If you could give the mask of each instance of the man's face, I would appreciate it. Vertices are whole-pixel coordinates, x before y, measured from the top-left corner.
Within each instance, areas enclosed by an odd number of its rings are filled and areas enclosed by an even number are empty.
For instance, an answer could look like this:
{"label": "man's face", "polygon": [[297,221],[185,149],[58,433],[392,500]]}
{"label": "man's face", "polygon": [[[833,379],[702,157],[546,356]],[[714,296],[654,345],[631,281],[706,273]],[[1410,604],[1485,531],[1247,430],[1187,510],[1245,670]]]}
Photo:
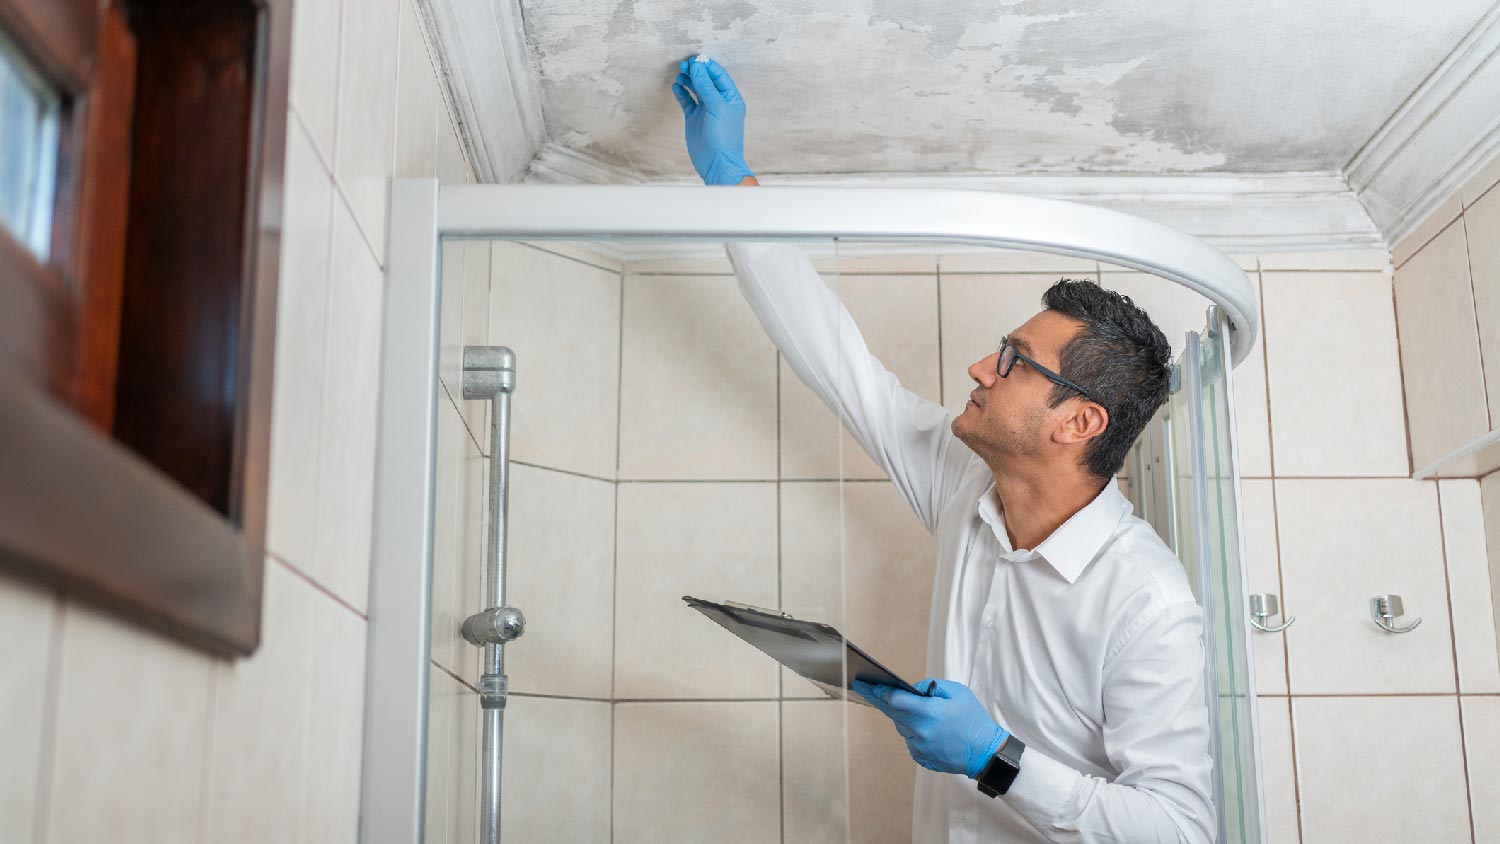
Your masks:
{"label": "man's face", "polygon": [[[1066,413],[1067,402],[1055,409],[1046,405],[1054,383],[1023,360],[1017,360],[1008,377],[1002,378],[997,374],[998,354],[997,350],[970,365],[968,373],[975,383],[968,403],[952,424],[953,433],[979,455],[986,458],[1011,456],[1033,458],[1041,455],[1055,417]],[[1008,334],[1011,343],[1022,353],[1055,372],[1060,372],[1060,351],[1082,327],[1081,322],[1053,311],[1044,310]]]}

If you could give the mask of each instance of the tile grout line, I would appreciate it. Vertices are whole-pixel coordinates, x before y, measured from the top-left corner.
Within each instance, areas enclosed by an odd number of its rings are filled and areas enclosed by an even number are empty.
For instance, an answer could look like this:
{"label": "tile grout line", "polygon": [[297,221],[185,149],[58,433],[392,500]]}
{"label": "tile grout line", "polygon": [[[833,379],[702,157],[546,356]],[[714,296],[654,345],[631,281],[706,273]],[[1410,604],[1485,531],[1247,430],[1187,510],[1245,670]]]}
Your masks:
{"label": "tile grout line", "polygon": [[1438,505],[1440,550],[1443,562],[1445,594],[1450,638],[1450,653],[1453,665],[1454,691],[1454,701],[1458,716],[1459,746],[1465,786],[1465,794],[1471,844],[1475,841],[1474,811],[1470,770],[1467,757],[1467,746],[1462,707],[1458,694],[1463,690],[1459,669],[1452,599],[1452,581],[1446,546],[1446,520],[1444,514],[1444,498],[1440,483],[1434,480],[1433,485]]}
{"label": "tile grout line", "polygon": [[[623,276],[625,272],[624,268],[609,268],[591,262],[582,258],[544,247],[530,241],[517,241],[503,240],[498,242],[515,243],[521,246],[552,256],[598,270],[610,274]],[[497,242],[492,240],[491,243]]]}
{"label": "tile grout line", "polygon": [[44,707],[36,776],[36,789],[33,808],[33,844],[46,844],[48,837],[49,808],[51,802],[58,723],[57,714],[60,708],[63,631],[64,615],[67,603],[61,590],[52,590],[49,618],[49,657],[44,682]]}
{"label": "tile grout line", "polygon": [[[782,460],[782,401],[781,354],[778,349],[774,354],[776,381],[776,467],[778,482],[776,486],[776,548],[777,608],[785,611],[783,573],[782,517],[783,507],[781,478],[783,473]],[[784,701],[784,671],[778,664],[776,672],[777,700],[776,706],[778,750],[778,791],[777,798],[780,820],[779,833],[782,844],[786,841],[785,783],[786,778]]]}
{"label": "tile grout line", "polygon": [[[463,678],[434,658],[429,658],[430,665],[471,691],[479,695],[479,690],[471,683]],[[510,695],[529,696],[518,692],[511,692]]]}
{"label": "tile grout line", "polygon": [[614,538],[612,551],[611,618],[610,746],[609,807],[610,824],[609,839],[612,844],[615,836],[615,808],[614,803],[616,763],[615,751],[617,743],[617,707],[615,701],[617,686],[619,576],[618,572],[620,528],[619,524],[620,476],[622,439],[623,397],[623,355],[625,275],[623,270],[618,274],[619,286],[617,330],[616,391],[617,395],[615,479],[613,483],[614,521]]}
{"label": "tile grout line", "polygon": [[1286,704],[1291,752],[1292,778],[1294,789],[1294,813],[1297,832],[1298,842],[1305,842],[1305,836],[1303,831],[1302,810],[1300,787],[1300,769],[1296,749],[1296,739],[1295,712],[1293,704],[1294,698],[1289,694],[1286,700]]}
{"label": "tile grout line", "polygon": [[[1476,341],[1482,336],[1482,327],[1479,320],[1477,298],[1477,290],[1474,278],[1473,265],[1466,219],[1467,208],[1458,216],[1464,240],[1464,249],[1466,264],[1466,269],[1469,281],[1471,299],[1475,304],[1475,315]],[[1479,342],[1481,347],[1479,356],[1480,364],[1481,386],[1485,394],[1486,400],[1485,405],[1487,422],[1490,430],[1495,430],[1495,422],[1491,409],[1491,403],[1488,396],[1489,386],[1482,347],[1482,341]]]}
{"label": "tile grout line", "polygon": [[1415,466],[1411,432],[1409,408],[1404,370],[1404,355],[1402,351],[1399,310],[1395,293],[1396,286],[1393,272],[1391,277],[1390,288],[1393,323],[1395,331],[1398,369],[1398,378],[1401,386],[1403,430],[1408,458],[1407,473],[1409,475],[1415,472]]}
{"label": "tile grout line", "polygon": [[[1259,254],[1256,254],[1256,274],[1259,281],[1258,300],[1261,317],[1261,351],[1266,408],[1268,460],[1269,466],[1273,528],[1277,559],[1277,578],[1284,611],[1286,594],[1280,535],[1276,464],[1271,405],[1269,347],[1265,317],[1265,293],[1266,281]],[[1295,722],[1292,703],[1292,686],[1290,678],[1290,647],[1287,632],[1283,630],[1281,645],[1283,653],[1283,672],[1287,698],[1289,750],[1294,798],[1294,815],[1299,843],[1304,840],[1301,797],[1300,770],[1298,763]]]}
{"label": "tile grout line", "polygon": [[1394,260],[1393,254],[1392,271],[1401,269],[1463,216],[1467,208],[1460,203],[1460,212],[1453,219],[1448,221],[1440,228],[1418,246],[1397,265]]}
{"label": "tile grout line", "polygon": [[339,596],[328,587],[317,580],[296,565],[285,559],[277,552],[268,550],[265,555],[279,564],[296,578],[303,581],[317,592],[322,594],[361,619],[368,622],[367,615]]}

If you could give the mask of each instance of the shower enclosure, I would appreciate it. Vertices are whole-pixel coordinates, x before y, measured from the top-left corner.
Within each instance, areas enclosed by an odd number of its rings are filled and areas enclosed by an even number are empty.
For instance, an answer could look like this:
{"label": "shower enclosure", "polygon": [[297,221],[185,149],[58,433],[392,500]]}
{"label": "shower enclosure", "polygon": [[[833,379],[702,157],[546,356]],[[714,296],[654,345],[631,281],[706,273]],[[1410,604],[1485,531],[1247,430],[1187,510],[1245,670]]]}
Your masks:
{"label": "shower enclosure", "polygon": [[[611,840],[908,841],[913,766],[890,725],[867,708],[835,702],[681,605],[681,595],[745,602],[832,624],[908,680],[922,678],[934,548],[891,484],[780,359],[738,294],[721,243],[749,239],[797,241],[857,321],[868,345],[911,391],[956,410],[968,390],[964,367],[1037,309],[1040,291],[1060,275],[1095,275],[1100,265],[1143,272],[1187,288],[1212,303],[1207,327],[1179,338],[1173,395],[1133,450],[1121,483],[1140,514],[1175,548],[1205,609],[1221,841],[1263,841],[1232,423],[1232,367],[1251,349],[1258,322],[1250,281],[1229,258],[1190,236],[1127,215],[1069,203],[977,192],[876,189],[443,186],[427,180],[396,182],[392,192],[372,579],[361,832],[363,841]],[[471,378],[505,383],[502,400],[469,388]]]}

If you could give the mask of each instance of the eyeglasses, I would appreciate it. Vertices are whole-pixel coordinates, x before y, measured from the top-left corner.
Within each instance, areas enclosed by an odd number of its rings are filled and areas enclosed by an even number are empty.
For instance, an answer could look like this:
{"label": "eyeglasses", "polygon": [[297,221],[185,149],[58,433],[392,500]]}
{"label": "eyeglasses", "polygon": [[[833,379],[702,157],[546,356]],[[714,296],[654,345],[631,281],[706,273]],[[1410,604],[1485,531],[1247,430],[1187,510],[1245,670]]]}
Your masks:
{"label": "eyeglasses", "polygon": [[1002,339],[997,364],[997,374],[1003,378],[1007,377],[1018,359],[1023,360],[1031,367],[1054,383],[1073,390],[1081,394],[1086,399],[1102,404],[1081,387],[1038,363],[1032,358],[1021,353],[1009,343],[1008,335]]}

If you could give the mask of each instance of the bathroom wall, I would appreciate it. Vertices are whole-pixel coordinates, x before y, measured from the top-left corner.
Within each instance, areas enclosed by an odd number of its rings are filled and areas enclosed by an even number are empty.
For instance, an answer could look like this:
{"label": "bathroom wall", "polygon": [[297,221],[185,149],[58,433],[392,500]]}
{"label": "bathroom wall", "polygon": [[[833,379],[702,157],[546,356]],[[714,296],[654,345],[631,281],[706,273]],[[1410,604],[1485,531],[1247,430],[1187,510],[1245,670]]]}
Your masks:
{"label": "bathroom wall", "polygon": [[[787,610],[828,616],[911,676],[921,676],[934,545],[866,457],[844,440],[845,619],[834,608],[839,548],[838,447],[833,418],[774,356],[720,261],[627,264],[624,285],[617,538],[613,820],[615,841],[672,840],[705,828],[726,841],[841,840],[852,801],[853,841],[899,841],[909,837],[911,765],[888,723],[849,706],[847,783],[841,707],[803,694],[805,687],[785,676],[779,691],[757,655],[709,648],[714,639],[672,604],[702,583],[710,597],[779,601]],[[1500,737],[1500,688],[1480,481],[1411,481],[1389,252],[1236,255],[1253,282],[1263,313],[1263,334],[1235,374],[1250,591],[1275,593],[1297,621],[1285,634],[1254,634],[1270,842],[1356,841],[1380,831],[1410,840],[1483,841],[1500,835],[1483,791],[1500,770],[1480,748]],[[1207,300],[1167,282],[1091,262],[996,253],[844,258],[835,283],[875,352],[912,388],[957,412],[970,385],[964,368],[1038,309],[1042,291],[1059,276],[1092,277],[1147,307],[1180,351],[1183,332],[1202,327]],[[1420,628],[1399,637],[1378,630],[1368,616],[1368,599],[1384,592],[1401,594]],[[688,384],[701,400],[686,408],[672,403]],[[707,339],[694,327],[712,323],[717,334]],[[721,764],[727,750],[738,760],[732,771]]]}
{"label": "bathroom wall", "polygon": [[0,674],[0,724],[6,732],[0,762],[0,842],[353,842],[358,825],[369,547],[386,226],[386,184],[391,175],[442,175],[449,181],[468,181],[466,165],[410,0],[298,0],[294,21],[270,479],[270,517],[261,648],[248,660],[217,660],[65,597],[0,574],[0,636],[5,640],[5,669]]}

